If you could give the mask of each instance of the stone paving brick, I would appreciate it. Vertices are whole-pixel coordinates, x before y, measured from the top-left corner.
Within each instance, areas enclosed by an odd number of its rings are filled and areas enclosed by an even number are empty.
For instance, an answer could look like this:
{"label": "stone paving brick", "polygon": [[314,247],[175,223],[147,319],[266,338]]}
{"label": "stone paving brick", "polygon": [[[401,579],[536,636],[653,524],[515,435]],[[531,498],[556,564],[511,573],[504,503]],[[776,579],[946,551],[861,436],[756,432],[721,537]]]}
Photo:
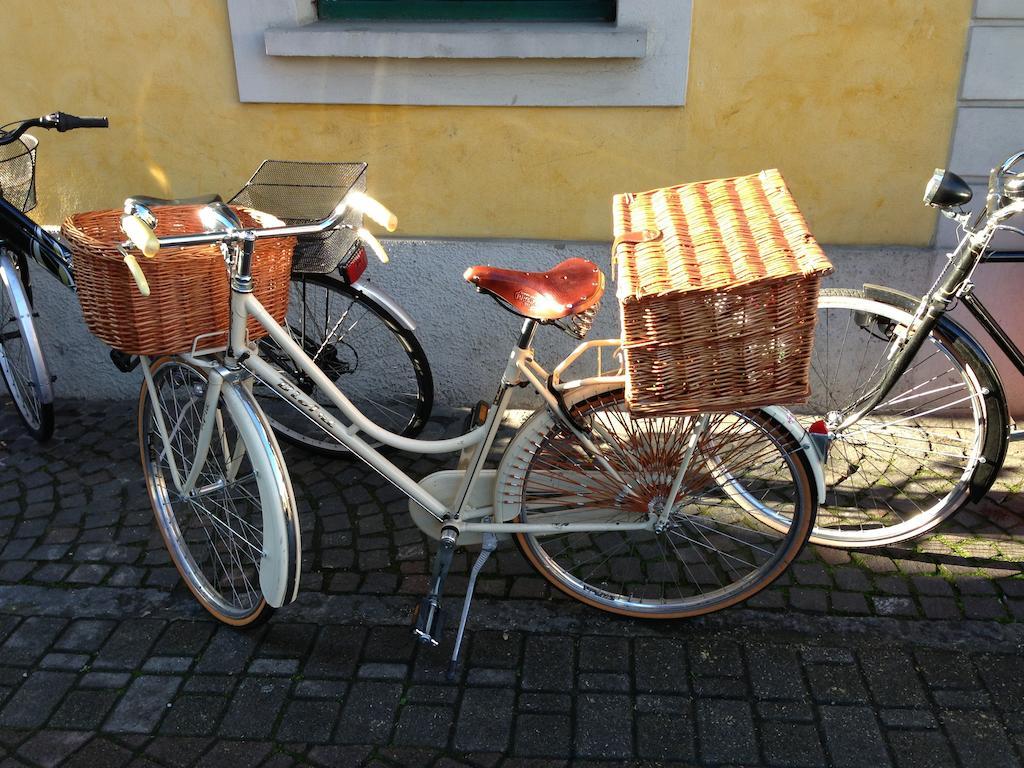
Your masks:
{"label": "stone paving brick", "polygon": [[578,668],[582,671],[592,671],[606,673],[620,672],[625,673],[629,671],[631,664],[630,644],[628,639],[615,637],[585,637],[580,640],[578,651]]}
{"label": "stone paving brick", "polygon": [[698,735],[701,759],[706,763],[751,764],[758,762],[759,757],[751,706],[748,701],[704,699],[698,702]]}
{"label": "stone paving brick", "polygon": [[132,752],[109,739],[102,736],[97,736],[76,752],[63,765],[72,768],[115,768],[126,764],[132,759]]}
{"label": "stone paving brick", "polygon": [[540,693],[530,693],[524,692],[519,695],[518,702],[518,709],[523,712],[538,712],[567,713],[571,711],[572,703],[572,697],[568,694]]}
{"label": "stone paving brick", "polygon": [[513,750],[516,755],[535,758],[539,757],[562,758],[572,753],[572,722],[569,716],[560,715],[522,714],[516,718],[516,731]]}
{"label": "stone paving brick", "polygon": [[656,638],[637,638],[634,642],[633,662],[634,666],[634,677],[637,690],[644,692],[685,692],[688,688],[688,682],[685,644],[677,640]]}
{"label": "stone paving brick", "polygon": [[21,623],[0,647],[0,658],[6,664],[28,666],[33,664],[45,654],[48,648],[67,624],[64,619],[31,617]]}
{"label": "stone paving brick", "polygon": [[347,683],[336,680],[303,680],[296,683],[293,691],[295,696],[299,698],[323,698],[335,700],[341,700],[344,696],[347,689]]}
{"label": "stone paving brick", "polygon": [[[286,742],[290,741],[316,743],[326,743],[330,741],[341,705],[333,701],[303,700],[293,700],[286,708],[277,732],[277,740]],[[364,742],[376,743],[373,738],[375,734],[370,732]]]}
{"label": "stone paving brick", "polygon": [[161,718],[166,714],[168,707],[181,684],[181,678],[169,676],[147,676],[136,677],[103,726],[103,730],[109,732],[148,733],[154,730]]}
{"label": "stone paving brick", "polygon": [[167,711],[166,716],[160,725],[160,733],[187,736],[208,736],[213,734],[217,727],[217,721],[228,703],[224,697],[203,695],[187,694],[176,698],[171,706]]}
{"label": "stone paving brick", "polygon": [[691,674],[696,677],[704,676],[711,677],[741,677],[745,672],[742,655],[739,644],[733,641],[700,640],[695,642],[688,643],[688,655]]}
{"label": "stone paving brick", "polygon": [[37,728],[44,724],[74,683],[75,675],[67,672],[36,671],[29,673],[23,683],[0,711],[0,727],[19,728]]}
{"label": "stone paving brick", "polygon": [[791,722],[765,722],[760,729],[765,758],[769,764],[799,768],[814,768],[825,763],[823,747],[817,729],[814,725]]}
{"label": "stone paving brick", "polygon": [[92,666],[96,670],[109,669],[125,669],[130,670],[138,668],[146,657],[152,645],[165,626],[165,622],[149,619],[139,619],[119,625],[100,649],[99,653]]}
{"label": "stone paving brick", "polygon": [[345,703],[337,733],[337,741],[342,743],[363,744],[387,744],[390,738],[403,688],[401,684],[381,682],[356,682],[351,685]]}
{"label": "stone paving brick", "polygon": [[64,699],[50,721],[50,727],[63,729],[97,731],[120,696],[120,691],[108,689],[98,689],[96,690],[76,690],[69,693]]}
{"label": "stone paving brick", "polygon": [[746,656],[750,680],[754,694],[757,698],[802,699],[806,696],[806,689],[798,656],[794,650],[781,645],[756,645],[747,648]]}
{"label": "stone paving brick", "polygon": [[91,734],[87,732],[65,730],[63,731],[42,731],[31,737],[20,746],[17,751],[19,756],[46,768],[61,765],[91,738]]}
{"label": "stone paving brick", "polygon": [[998,719],[994,713],[979,711],[945,711],[940,714],[940,719],[962,764],[984,766],[988,768],[1007,768],[1020,765],[1010,744],[1003,732]]}
{"label": "stone paving brick", "polygon": [[212,739],[199,737],[157,736],[145,745],[145,754],[160,763],[182,768],[194,764],[205,765],[205,760],[200,763],[199,758],[211,747]]}
{"label": "stone paving brick", "polygon": [[756,708],[758,715],[765,720],[779,720],[797,722],[814,722],[814,710],[809,703],[801,701],[759,701]]}
{"label": "stone paving brick", "polygon": [[394,744],[401,746],[423,746],[444,749],[448,743],[454,719],[454,712],[451,707],[413,704],[402,707],[394,734]]}
{"label": "stone paving brick", "polygon": [[880,768],[891,764],[882,735],[871,709],[867,707],[849,706],[823,706],[820,710],[821,724],[831,765],[835,768]]}
{"label": "stone paving brick", "polygon": [[956,600],[951,597],[920,597],[919,602],[926,618],[931,619],[939,619],[954,620],[960,618],[961,614],[960,608]]}
{"label": "stone paving brick", "polygon": [[[576,701],[576,730],[574,754],[578,756],[608,759],[624,759],[633,754],[632,704],[628,696],[616,694],[581,694]],[[617,725],[609,728],[610,722]]]}
{"label": "stone paving brick", "polygon": [[832,591],[829,596],[831,606],[834,611],[844,614],[848,614],[863,615],[870,614],[871,609],[865,596],[859,593]]}
{"label": "stone paving brick", "polygon": [[979,682],[969,657],[965,653],[919,649],[914,651],[914,656],[918,668],[922,674],[926,683],[931,687],[942,688],[976,688]]}
{"label": "stone paving brick", "polygon": [[303,668],[304,674],[311,677],[336,677],[349,678],[353,676],[366,634],[366,630],[360,627],[329,626],[321,628],[312,652]]}
{"label": "stone paving brick", "polygon": [[854,666],[842,666],[808,665],[806,671],[812,693],[816,701],[827,704],[847,704],[868,703],[869,699],[858,669]]}
{"label": "stone paving brick", "polygon": [[82,676],[79,681],[79,686],[85,688],[126,688],[131,680],[131,674],[126,672],[91,672]]}
{"label": "stone paving brick", "polygon": [[116,627],[116,622],[111,620],[80,619],[70,623],[54,644],[55,649],[63,651],[92,653],[99,649]]}
{"label": "stone paving brick", "polygon": [[195,668],[198,673],[236,674],[243,671],[260,640],[260,630],[253,630],[243,633],[228,627],[219,627],[207,646]]}
{"label": "stone paving brick", "polygon": [[287,700],[287,696],[290,686],[290,681],[278,678],[247,677],[238,685],[219,728],[219,735],[231,738],[263,738],[272,732],[279,715]]}
{"label": "stone paving brick", "polygon": [[524,690],[566,690],[573,686],[574,652],[572,639],[567,638],[540,636],[533,636],[526,639],[524,661],[521,680]]}
{"label": "stone paving brick", "polygon": [[909,597],[879,596],[871,597],[871,602],[876,613],[882,616],[901,617],[913,617],[918,615],[918,610],[915,601]]}
{"label": "stone paving brick", "polygon": [[464,692],[457,718],[453,746],[457,751],[503,752],[508,748],[513,720],[514,691],[470,688]]}
{"label": "stone paving brick", "polygon": [[910,730],[889,732],[888,738],[891,745],[897,768],[934,768],[947,767],[952,768],[957,765],[956,761],[942,734],[935,731]]}
{"label": "stone paving brick", "polygon": [[987,620],[1004,618],[1007,614],[1006,607],[999,597],[988,597],[964,596],[962,600],[964,615],[969,619],[983,619]]}
{"label": "stone paving brick", "polygon": [[174,621],[167,625],[165,630],[160,636],[152,650],[152,653],[167,656],[198,656],[216,629],[216,625],[209,621]]}
{"label": "stone paving brick", "polygon": [[869,652],[861,652],[860,657],[860,665],[874,701],[883,706],[890,707],[906,707],[923,706],[927,704],[925,694],[920,682],[914,672],[914,660],[906,653],[897,649],[873,649]]}
{"label": "stone paving brick", "polygon": [[691,715],[687,712],[669,714],[653,712],[641,712],[636,715],[636,731],[637,737],[636,752],[642,759],[664,761],[693,761],[696,757],[696,735]]}

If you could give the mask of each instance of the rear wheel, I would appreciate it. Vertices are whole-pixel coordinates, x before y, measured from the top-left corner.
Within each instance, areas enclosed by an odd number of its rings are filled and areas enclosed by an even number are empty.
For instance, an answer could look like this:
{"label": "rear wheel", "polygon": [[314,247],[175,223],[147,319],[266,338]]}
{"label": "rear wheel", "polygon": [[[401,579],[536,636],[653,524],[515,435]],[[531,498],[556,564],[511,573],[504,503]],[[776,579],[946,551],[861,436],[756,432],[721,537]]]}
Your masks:
{"label": "rear wheel", "polygon": [[[559,531],[516,534],[526,558],[554,585],[576,599],[604,610],[639,618],[674,618],[694,616],[728,607],[759,592],[781,574],[800,551],[813,523],[815,500],[803,452],[788,431],[763,411],[711,414],[664,529],[658,532],[653,524],[641,530]],[[593,458],[574,433],[544,411],[532,416],[512,441],[499,470],[497,507],[503,518],[525,523],[582,524],[638,523],[654,519],[663,507],[698,418],[690,416],[635,417],[626,409],[622,388],[583,400],[571,410],[620,479],[616,479]]]}
{"label": "rear wheel", "polygon": [[[175,358],[165,358],[152,365],[156,404],[144,384],[139,403],[139,428],[143,470],[157,523],[172,560],[192,594],[216,619],[236,627],[256,624],[269,618],[272,608],[294,599],[298,583],[299,529],[291,487],[277,444],[245,390],[226,382],[215,406],[208,452],[200,456],[205,415],[209,379],[204,371]],[[183,494],[175,480],[174,466],[183,480],[201,460],[193,492]],[[168,437],[164,441],[159,416]]]}
{"label": "rear wheel", "polygon": [[0,370],[20,417],[31,435],[40,442],[52,436],[54,425],[52,385],[34,323],[33,311],[23,284],[17,258],[7,249],[0,249]]}
{"label": "rear wheel", "polygon": [[[387,309],[333,275],[295,273],[291,277],[289,308],[285,324],[294,339],[350,401],[372,421],[391,432],[407,436],[417,436],[429,417],[433,400],[433,381],[427,358],[415,335],[401,324]],[[348,450],[269,388],[257,383],[254,392],[276,433],[287,441],[322,453],[339,455],[348,454]],[[324,392],[311,381],[270,337],[260,340],[260,355],[284,371],[307,394],[334,416],[346,421]]]}

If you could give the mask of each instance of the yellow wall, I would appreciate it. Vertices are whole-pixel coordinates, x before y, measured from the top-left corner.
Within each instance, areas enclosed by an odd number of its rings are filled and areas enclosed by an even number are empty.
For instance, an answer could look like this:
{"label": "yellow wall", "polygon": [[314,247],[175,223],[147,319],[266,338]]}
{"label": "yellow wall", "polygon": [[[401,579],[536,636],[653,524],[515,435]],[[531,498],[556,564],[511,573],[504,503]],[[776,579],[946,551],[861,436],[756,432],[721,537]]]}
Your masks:
{"label": "yellow wall", "polygon": [[50,222],[69,211],[114,206],[129,193],[184,196],[209,191],[233,192],[263,158],[369,161],[371,190],[397,211],[403,235],[609,240],[611,194],[774,167],[781,168],[819,239],[826,242],[928,244],[935,217],[920,204],[922,186],[933,167],[946,162],[971,0],[695,0],[687,104],[680,108],[501,108],[280,105],[238,103],[225,1],[217,0],[5,0],[0,41],[8,71],[0,119],[27,117],[59,108],[77,114],[108,114],[110,130],[40,135],[40,220]]}

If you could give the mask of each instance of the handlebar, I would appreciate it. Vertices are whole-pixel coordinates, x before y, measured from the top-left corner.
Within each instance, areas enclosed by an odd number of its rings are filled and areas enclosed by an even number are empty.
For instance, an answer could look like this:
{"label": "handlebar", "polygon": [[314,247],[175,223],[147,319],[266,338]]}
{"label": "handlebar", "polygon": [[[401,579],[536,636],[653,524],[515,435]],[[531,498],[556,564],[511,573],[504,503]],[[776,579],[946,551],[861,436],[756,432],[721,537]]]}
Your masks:
{"label": "handlebar", "polygon": [[48,129],[55,129],[59,132],[64,132],[81,128],[106,128],[109,124],[108,117],[81,117],[58,111],[44,116],[18,122],[17,128],[7,132],[0,132],[0,146],[12,143],[16,140],[30,128],[37,127]]}
{"label": "handlebar", "polygon": [[357,228],[341,221],[346,212],[354,210],[366,215],[388,231],[393,232],[397,227],[397,217],[380,202],[358,190],[350,190],[326,219],[310,224],[248,229],[238,228],[220,228],[216,230],[159,238],[154,231],[156,217],[140,202],[142,198],[129,198],[125,200],[121,228],[128,239],[118,247],[143,296],[149,296],[149,287],[135,257],[127,249],[133,246],[149,259],[157,255],[159,248],[219,243],[235,243],[248,240],[320,234],[330,229],[345,228],[354,230],[359,238],[374,252],[384,264],[388,261],[387,253],[376,237],[363,227]]}

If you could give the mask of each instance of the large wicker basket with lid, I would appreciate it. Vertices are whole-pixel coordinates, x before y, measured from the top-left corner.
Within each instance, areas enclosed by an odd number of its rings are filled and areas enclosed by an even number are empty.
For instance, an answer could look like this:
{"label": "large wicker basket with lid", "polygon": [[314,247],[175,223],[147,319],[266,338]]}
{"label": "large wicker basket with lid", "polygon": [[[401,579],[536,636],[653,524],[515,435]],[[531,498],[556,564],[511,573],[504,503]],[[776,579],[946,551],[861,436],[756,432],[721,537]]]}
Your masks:
{"label": "large wicker basket with lid", "polygon": [[808,376],[820,278],[833,268],[809,231],[778,170],[768,170],[754,175],[702,182],[614,197],[613,204],[615,242],[612,257],[621,312],[627,384],[627,401],[634,412],[653,414],[718,411],[805,400],[809,392]]}

